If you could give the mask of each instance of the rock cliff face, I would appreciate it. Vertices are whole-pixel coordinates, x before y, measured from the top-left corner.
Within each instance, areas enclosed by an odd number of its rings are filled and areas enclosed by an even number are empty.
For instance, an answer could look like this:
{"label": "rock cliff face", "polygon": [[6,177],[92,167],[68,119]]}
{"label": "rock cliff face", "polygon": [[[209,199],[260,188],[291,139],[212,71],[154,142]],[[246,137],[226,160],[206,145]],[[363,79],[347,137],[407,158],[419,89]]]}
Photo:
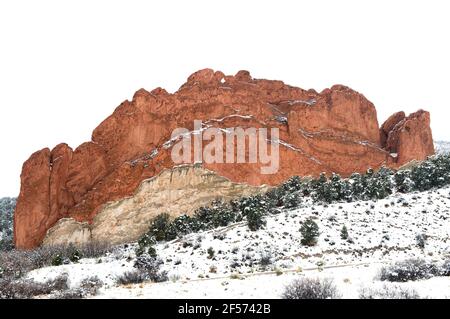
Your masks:
{"label": "rock cliff face", "polygon": [[429,142],[432,138],[432,134],[430,126],[430,113],[420,110],[407,117],[399,118],[397,123],[392,128],[388,134],[385,147],[388,151],[398,154],[397,162],[401,164],[406,163],[414,159],[422,159],[429,155],[434,153],[434,144]]}
{"label": "rock cliff face", "polygon": [[185,165],[164,170],[156,176],[143,182],[132,196],[118,201],[107,203],[93,219],[91,224],[76,221],[72,218],[64,218],[48,231],[43,243],[45,245],[53,245],[73,243],[82,244],[92,240],[101,242],[106,241],[116,244],[136,241],[147,232],[151,219],[162,212],[166,212],[174,218],[182,213],[192,215],[196,209],[208,204],[217,198],[228,200],[260,193],[267,191],[270,187],[264,186],[252,186],[241,183],[234,183],[229,180],[199,166]]}
{"label": "rock cliff face", "polygon": [[[203,162],[203,167],[236,183],[244,183],[255,186],[278,184],[293,175],[317,175],[321,172],[335,172],[345,176],[355,172],[365,171],[369,167],[377,168],[383,165],[398,167],[412,160],[421,160],[434,153],[429,114],[422,110],[407,117],[403,112],[396,113],[379,128],[374,105],[362,95],[345,86],[337,85],[318,93],[313,90],[305,90],[287,85],[280,81],[254,80],[247,71],[240,71],[234,76],[225,76],[222,72],[205,69],[192,74],[176,93],[170,94],[160,87],[150,92],[142,89],[136,92],[132,100],[123,102],[114,112],[93,131],[92,141],[83,144],[74,150],[65,144],[58,145],[54,150],[44,149],[34,154],[25,162],[21,176],[22,184],[15,214],[15,243],[18,248],[32,248],[41,244],[48,230],[55,225],[61,227],[59,220],[69,220],[74,225],[93,225],[105,209],[104,204],[121,200],[134,194],[142,182],[175,165],[171,157],[171,134],[174,129],[181,127],[194,131],[194,120],[200,120],[209,127],[226,128],[237,127],[278,128],[280,133],[278,144],[280,157],[279,170],[273,174],[261,174],[261,163],[209,164]],[[78,234],[82,237],[86,235],[84,231]]]}

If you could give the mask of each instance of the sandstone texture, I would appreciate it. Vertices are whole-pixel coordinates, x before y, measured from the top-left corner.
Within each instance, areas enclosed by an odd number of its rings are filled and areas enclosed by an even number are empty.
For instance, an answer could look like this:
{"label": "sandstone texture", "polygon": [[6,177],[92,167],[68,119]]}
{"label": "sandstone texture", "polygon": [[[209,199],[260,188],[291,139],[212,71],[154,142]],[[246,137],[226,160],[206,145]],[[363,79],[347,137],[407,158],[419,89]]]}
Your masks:
{"label": "sandstone texture", "polygon": [[243,183],[254,186],[275,185],[294,175],[317,175],[323,172],[335,172],[344,176],[385,165],[395,168],[414,160],[422,160],[434,153],[429,113],[421,110],[408,116],[401,112],[392,116],[379,128],[375,106],[361,94],[345,86],[336,85],[319,93],[313,90],[306,90],[287,85],[280,81],[253,79],[248,71],[239,71],[235,76],[226,76],[222,72],[205,69],[192,74],[176,93],[171,94],[159,87],[150,92],[142,89],[136,92],[131,101],[125,101],[105,120],[94,130],[91,141],[83,144],[74,150],[65,144],[58,145],[54,150],[44,149],[34,154],[24,163],[21,178],[22,185],[15,214],[15,243],[18,248],[32,248],[41,244],[49,229],[63,218],[90,225],[98,221],[107,203],[120,201],[135,194],[142,182],[156,176],[164,170],[176,166],[171,157],[171,134],[174,129],[182,127],[192,131],[194,127],[194,120],[201,120],[204,126],[222,128],[241,127],[278,128],[280,132],[279,144],[280,168],[275,174],[261,174],[261,163],[210,164],[202,163],[204,168],[235,183]]}
{"label": "sandstone texture", "polygon": [[84,244],[89,241],[106,242],[117,244],[136,241],[147,232],[151,219],[162,212],[166,212],[173,217],[183,214],[192,215],[196,209],[208,204],[217,199],[230,200],[244,196],[266,192],[270,188],[266,186],[252,186],[241,183],[234,183],[229,180],[199,166],[190,165],[185,165],[166,169],[153,178],[143,181],[133,196],[117,201],[106,204],[94,218],[91,224],[76,221],[72,218],[64,218],[58,221],[47,233],[43,245],[57,245],[73,243],[79,245]]}

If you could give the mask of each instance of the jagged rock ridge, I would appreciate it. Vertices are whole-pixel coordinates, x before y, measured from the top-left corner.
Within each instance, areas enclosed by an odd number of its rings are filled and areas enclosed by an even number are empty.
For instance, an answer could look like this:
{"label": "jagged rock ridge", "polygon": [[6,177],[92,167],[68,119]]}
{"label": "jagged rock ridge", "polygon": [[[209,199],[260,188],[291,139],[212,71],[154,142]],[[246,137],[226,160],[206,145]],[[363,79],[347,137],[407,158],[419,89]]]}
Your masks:
{"label": "jagged rock ridge", "polygon": [[78,222],[90,224],[106,203],[119,200],[132,195],[143,181],[156,175],[164,169],[174,167],[167,144],[175,128],[183,127],[193,130],[193,120],[200,120],[209,125],[222,128],[237,127],[277,127],[280,131],[280,169],[276,174],[266,175],[260,173],[260,164],[203,164],[204,167],[234,182],[252,185],[275,185],[294,175],[317,175],[321,172],[335,172],[344,176],[384,165],[396,168],[412,160],[422,160],[434,152],[429,113],[421,110],[407,117],[404,113],[397,113],[379,128],[374,105],[361,94],[339,84],[319,93],[313,90],[305,90],[287,85],[280,81],[253,79],[247,71],[240,71],[234,76],[226,76],[222,72],[205,69],[192,74],[176,93],[170,94],[160,87],[150,92],[142,89],[136,92],[132,100],[123,102],[114,112],[93,131],[92,141],[83,144],[73,151],[67,144],[60,144],[52,150],[44,149],[35,153],[24,163],[21,179],[22,184],[15,214],[15,243],[18,248],[32,248],[42,243],[47,231],[62,218],[71,218]]}

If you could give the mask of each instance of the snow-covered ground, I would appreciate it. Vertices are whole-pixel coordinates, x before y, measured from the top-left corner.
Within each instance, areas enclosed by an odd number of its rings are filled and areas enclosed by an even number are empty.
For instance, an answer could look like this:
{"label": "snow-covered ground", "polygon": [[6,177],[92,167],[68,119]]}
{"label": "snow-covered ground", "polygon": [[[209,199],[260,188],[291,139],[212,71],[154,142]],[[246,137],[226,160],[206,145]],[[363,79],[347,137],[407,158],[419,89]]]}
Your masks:
{"label": "snow-covered ground", "polygon": [[439,154],[446,154],[450,153],[450,142],[446,141],[436,141],[434,142],[436,153]]}
{"label": "snow-covered ground", "polygon": [[94,298],[118,298],[177,299],[275,299],[280,298],[286,285],[290,284],[294,280],[302,277],[325,278],[332,278],[340,293],[342,298],[357,299],[362,289],[366,288],[373,289],[381,289],[385,284],[389,287],[398,286],[416,290],[421,298],[450,298],[450,277],[435,277],[427,280],[415,281],[404,283],[386,283],[374,280],[378,273],[380,264],[347,266],[319,270],[305,270],[280,274],[266,273],[258,273],[233,279],[229,278],[205,279],[159,283],[154,283],[116,287],[104,290],[102,294]]}
{"label": "snow-covered ground", "polygon": [[[43,282],[65,272],[69,275],[70,283],[74,287],[84,278],[97,275],[105,284],[97,298],[279,298],[284,287],[294,279],[304,276],[333,278],[344,298],[356,298],[361,288],[380,287],[385,284],[376,279],[379,268],[386,264],[411,258],[419,258],[438,263],[450,258],[450,187],[420,193],[396,194],[379,201],[364,201],[349,203],[338,203],[324,206],[306,202],[299,208],[266,217],[267,227],[252,233],[244,222],[214,230],[188,235],[181,239],[155,245],[158,255],[164,262],[162,269],[168,271],[169,281],[164,283],[146,283],[135,285],[120,286],[116,284],[116,276],[132,269],[135,258],[134,250],[136,245],[127,245],[104,257],[95,259],[82,259],[80,263],[39,269],[31,272],[28,277]],[[450,298],[450,277],[435,277],[430,279],[400,284],[416,289],[421,297]],[[300,244],[301,236],[299,230],[302,222],[309,217],[314,218],[319,226],[321,235],[316,246],[307,247]],[[427,239],[424,249],[418,246],[416,240],[417,234],[427,234]],[[340,232],[345,224],[351,240],[341,239]],[[210,246],[214,252],[214,256],[208,253]]]}

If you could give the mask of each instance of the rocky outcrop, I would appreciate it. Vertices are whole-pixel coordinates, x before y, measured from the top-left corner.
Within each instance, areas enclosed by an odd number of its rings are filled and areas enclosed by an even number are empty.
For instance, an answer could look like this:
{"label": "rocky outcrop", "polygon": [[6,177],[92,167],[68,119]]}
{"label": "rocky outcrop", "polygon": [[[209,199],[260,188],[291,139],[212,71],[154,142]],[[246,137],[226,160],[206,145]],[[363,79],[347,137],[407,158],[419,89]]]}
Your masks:
{"label": "rocky outcrop", "polygon": [[91,142],[83,144],[73,151],[63,143],[51,151],[46,149],[34,154],[24,165],[22,173],[22,187],[15,214],[15,243],[18,248],[33,248],[41,243],[47,231],[61,219],[68,218],[81,223],[93,224],[106,203],[119,201],[134,194],[142,182],[175,165],[171,157],[172,146],[171,135],[174,129],[181,127],[194,131],[194,120],[201,120],[204,126],[222,128],[238,127],[279,128],[279,141],[267,140],[268,145],[275,143],[279,146],[279,170],[271,174],[261,174],[262,163],[237,163],[233,164],[203,163],[203,167],[236,183],[245,183],[253,186],[278,184],[293,175],[317,175],[322,172],[335,172],[344,176],[385,165],[397,167],[415,159],[422,159],[434,152],[428,113],[421,111],[406,118],[401,112],[391,118],[379,129],[375,106],[361,94],[345,86],[336,85],[319,93],[313,90],[305,90],[287,85],[280,81],[253,79],[248,71],[240,71],[234,76],[228,76],[219,71],[205,69],[192,74],[176,93],[171,94],[159,87],[150,92],[142,89],[136,92],[131,101],[125,101],[104,121],[93,132]]}
{"label": "rocky outcrop", "polygon": [[386,149],[386,145],[388,138],[389,134],[399,122],[401,122],[406,117],[405,112],[401,111],[396,113],[395,113],[388,118],[382,125],[380,129],[380,142],[382,147]]}
{"label": "rocky outcrop", "polygon": [[390,152],[398,154],[397,157],[397,163],[403,164],[413,160],[422,160],[431,154],[434,154],[434,143],[430,143],[432,140],[432,134],[430,126],[430,113],[420,110],[399,121],[390,131],[388,135],[385,148]]}
{"label": "rocky outcrop", "polygon": [[40,244],[47,229],[58,220],[58,216],[52,215],[50,211],[50,183],[51,169],[50,165],[51,153],[49,149],[44,149],[35,153],[24,163],[21,178],[21,191],[18,199],[14,216],[14,234],[15,246],[19,248],[31,248]]}
{"label": "rocky outcrop", "polygon": [[79,222],[71,218],[62,218],[52,227],[48,230],[44,239],[42,243],[43,246],[67,245],[71,244],[76,245],[83,245],[89,243],[92,239],[92,227],[89,223],[85,222]]}
{"label": "rocky outcrop", "polygon": [[219,198],[227,201],[244,196],[262,193],[268,190],[268,186],[252,186],[245,184],[233,182],[199,166],[191,166],[187,165],[164,170],[156,177],[143,181],[133,196],[117,201],[106,204],[94,218],[91,224],[76,221],[72,218],[64,218],[48,231],[43,242],[44,245],[55,245],[72,243],[77,244],[83,244],[91,240],[99,242],[107,242],[115,244],[137,241],[148,229],[151,219],[163,212],[175,217],[183,213],[191,216],[197,208],[204,206]]}

